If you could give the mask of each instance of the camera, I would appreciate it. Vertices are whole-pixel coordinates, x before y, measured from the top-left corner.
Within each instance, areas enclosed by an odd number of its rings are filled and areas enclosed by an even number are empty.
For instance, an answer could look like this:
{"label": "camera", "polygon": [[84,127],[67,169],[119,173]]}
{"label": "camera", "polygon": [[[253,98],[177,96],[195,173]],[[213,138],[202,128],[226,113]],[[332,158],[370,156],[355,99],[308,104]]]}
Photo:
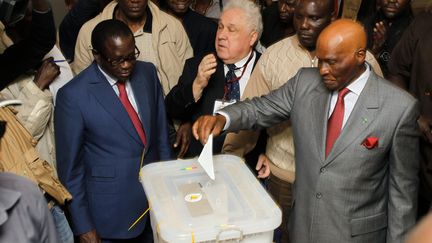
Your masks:
{"label": "camera", "polygon": [[13,24],[21,20],[25,15],[26,10],[28,2],[28,0],[0,0],[0,21],[4,23],[2,24],[8,25]]}

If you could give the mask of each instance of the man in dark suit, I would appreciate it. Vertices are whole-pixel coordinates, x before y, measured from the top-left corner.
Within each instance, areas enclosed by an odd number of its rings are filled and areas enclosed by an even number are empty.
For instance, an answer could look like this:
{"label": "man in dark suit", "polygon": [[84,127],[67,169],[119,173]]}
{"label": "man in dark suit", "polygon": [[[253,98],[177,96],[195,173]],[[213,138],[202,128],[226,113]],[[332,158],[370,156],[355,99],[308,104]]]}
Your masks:
{"label": "man in dark suit", "polygon": [[[184,121],[194,121],[200,116],[206,114],[213,114],[215,107],[222,103],[222,99],[226,102],[240,100],[242,92],[245,88],[251,72],[256,62],[259,58],[259,54],[253,50],[254,45],[259,38],[262,32],[262,21],[259,9],[254,3],[248,0],[243,0],[239,1],[232,1],[226,5],[220,19],[218,29],[216,35],[215,45],[217,57],[213,54],[209,54],[204,56],[198,56],[187,60],[182,74],[177,85],[173,87],[166,97],[166,105],[168,114],[172,118]],[[192,140],[186,156],[196,156],[201,152],[202,146],[199,142]],[[215,153],[220,153],[223,143],[224,137],[215,138],[213,149]]]}
{"label": "man in dark suit", "polygon": [[415,224],[418,163],[418,135],[416,121],[419,115],[418,104],[412,96],[376,75],[365,61],[366,51],[366,35],[362,26],[350,20],[337,20],[324,29],[318,38],[317,47],[318,68],[303,68],[290,80],[280,88],[263,97],[235,104],[220,111],[221,115],[200,117],[193,127],[194,136],[205,143],[210,133],[217,135],[224,129],[228,131],[267,127],[290,118],[292,123],[295,146],[296,180],[294,186],[293,202],[289,228],[291,242],[310,243],[314,242],[329,243],[337,242],[352,243],[368,242],[381,243],[394,243],[403,242],[407,232]]}
{"label": "man in dark suit", "polygon": [[55,129],[59,177],[75,198],[69,206],[74,233],[79,236],[81,242],[92,242],[100,238],[107,243],[119,239],[132,239],[141,242],[151,242],[150,225],[144,217],[131,230],[127,230],[149,206],[138,176],[141,166],[153,161],[166,160],[171,158],[162,88],[159,82],[155,68],[152,64],[135,60],[139,55],[132,32],[125,24],[117,20],[107,20],[98,24],[92,33],[92,43],[95,62],[72,80],[59,91],[55,113]]}
{"label": "man in dark suit", "polygon": [[432,112],[432,69],[430,63],[430,58],[432,54],[432,13],[424,13],[417,16],[401,37],[400,41],[393,50],[389,64],[389,80],[408,91],[419,100],[421,117],[418,121],[420,131],[423,137],[420,141],[420,177],[418,203],[418,219],[427,214],[432,209]]}

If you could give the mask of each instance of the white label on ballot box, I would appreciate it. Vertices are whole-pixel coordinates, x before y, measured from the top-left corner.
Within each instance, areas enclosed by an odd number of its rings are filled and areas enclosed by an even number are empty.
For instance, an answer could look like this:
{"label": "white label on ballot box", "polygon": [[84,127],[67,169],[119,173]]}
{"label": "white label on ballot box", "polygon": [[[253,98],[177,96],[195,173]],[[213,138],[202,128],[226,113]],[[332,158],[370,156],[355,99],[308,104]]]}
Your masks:
{"label": "white label on ballot box", "polygon": [[192,217],[196,217],[204,215],[211,214],[213,211],[208,201],[206,194],[202,191],[201,186],[197,183],[192,183],[190,184],[185,184],[180,186],[179,188],[182,193],[184,198],[186,202],[186,205],[190,214]]}
{"label": "white label on ballot box", "polygon": [[232,100],[228,101],[217,99],[219,100],[216,100],[214,105],[213,114],[217,114],[215,113],[224,108],[225,108],[225,107],[233,104],[236,103],[236,100]]}

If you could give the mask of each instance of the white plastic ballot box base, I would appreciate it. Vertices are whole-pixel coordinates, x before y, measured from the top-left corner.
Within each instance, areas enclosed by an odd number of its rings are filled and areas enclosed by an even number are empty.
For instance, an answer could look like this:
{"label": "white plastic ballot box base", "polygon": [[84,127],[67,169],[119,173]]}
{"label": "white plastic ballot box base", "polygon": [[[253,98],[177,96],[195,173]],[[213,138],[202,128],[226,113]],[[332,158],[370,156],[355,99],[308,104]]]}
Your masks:
{"label": "white plastic ballot box base", "polygon": [[230,242],[263,243],[272,242],[273,232],[281,223],[281,212],[279,208],[246,165],[240,157],[229,155],[217,155],[213,157],[214,162],[215,180],[210,179],[200,166],[196,159],[171,161],[152,163],[142,167],[141,180],[148,200],[151,207],[150,214],[151,222],[154,233],[155,242],[160,243],[164,242],[175,243],[208,242]]}

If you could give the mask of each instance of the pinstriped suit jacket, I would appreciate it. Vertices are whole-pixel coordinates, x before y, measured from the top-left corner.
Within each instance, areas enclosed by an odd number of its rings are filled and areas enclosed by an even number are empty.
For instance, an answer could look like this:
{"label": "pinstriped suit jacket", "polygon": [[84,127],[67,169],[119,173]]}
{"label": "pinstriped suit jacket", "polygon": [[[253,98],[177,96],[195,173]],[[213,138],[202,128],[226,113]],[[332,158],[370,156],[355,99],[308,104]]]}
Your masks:
{"label": "pinstriped suit jacket", "polygon": [[[302,68],[293,78],[280,88],[261,98],[256,98],[227,107],[223,111],[227,113],[230,119],[229,131],[264,128],[290,118],[292,122],[294,136],[296,160],[296,181],[294,185],[294,200],[290,220],[290,232],[291,242],[299,243],[372,242],[403,242],[404,236],[415,223],[417,187],[418,181],[417,175],[419,158],[417,124],[418,112],[417,101],[407,93],[389,83],[372,72],[348,120],[328,157],[325,157],[325,145],[327,121],[331,92],[325,88],[317,68]],[[378,147],[368,149],[361,144],[368,137],[378,137]]]}

